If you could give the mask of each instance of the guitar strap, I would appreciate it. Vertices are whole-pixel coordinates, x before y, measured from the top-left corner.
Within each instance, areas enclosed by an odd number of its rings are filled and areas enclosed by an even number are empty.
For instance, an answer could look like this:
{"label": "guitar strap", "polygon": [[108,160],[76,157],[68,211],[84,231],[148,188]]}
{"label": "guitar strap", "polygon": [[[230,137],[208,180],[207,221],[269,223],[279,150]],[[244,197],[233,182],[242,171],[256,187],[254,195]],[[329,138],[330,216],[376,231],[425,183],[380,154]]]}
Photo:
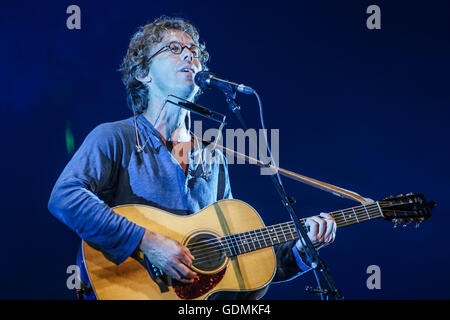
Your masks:
{"label": "guitar strap", "polygon": [[[261,167],[270,168],[273,173],[277,171],[282,175],[294,180],[308,185],[322,190],[333,194],[337,196],[345,198],[359,202],[364,205],[366,205],[374,202],[372,199],[363,197],[357,193],[334,185],[301,175],[299,174],[282,168],[276,167],[271,164],[266,164],[259,160],[253,158],[246,155],[225,147],[219,144],[216,144],[215,147],[222,151],[226,155],[230,154],[237,158],[243,159],[247,161],[251,164],[255,164]],[[205,140],[201,140],[207,143],[211,143],[213,142]]]}
{"label": "guitar strap", "polygon": [[222,200],[224,196],[225,190],[225,177],[224,170],[223,166],[220,166],[218,180],[218,185],[217,200]]}

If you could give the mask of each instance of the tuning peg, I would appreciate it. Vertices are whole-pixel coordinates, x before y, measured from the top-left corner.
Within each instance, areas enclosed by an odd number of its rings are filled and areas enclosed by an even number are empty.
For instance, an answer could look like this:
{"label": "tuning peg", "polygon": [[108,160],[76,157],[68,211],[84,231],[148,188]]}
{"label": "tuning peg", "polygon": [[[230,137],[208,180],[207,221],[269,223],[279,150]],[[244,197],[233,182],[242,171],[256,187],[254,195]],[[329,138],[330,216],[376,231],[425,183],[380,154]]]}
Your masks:
{"label": "tuning peg", "polygon": [[410,196],[415,194],[412,192],[408,193],[405,195]]}
{"label": "tuning peg", "polygon": [[408,227],[406,226],[412,222],[410,221],[406,221],[405,223],[404,221],[403,227]]}
{"label": "tuning peg", "polygon": [[402,194],[400,194],[396,197],[404,197],[404,195]]}

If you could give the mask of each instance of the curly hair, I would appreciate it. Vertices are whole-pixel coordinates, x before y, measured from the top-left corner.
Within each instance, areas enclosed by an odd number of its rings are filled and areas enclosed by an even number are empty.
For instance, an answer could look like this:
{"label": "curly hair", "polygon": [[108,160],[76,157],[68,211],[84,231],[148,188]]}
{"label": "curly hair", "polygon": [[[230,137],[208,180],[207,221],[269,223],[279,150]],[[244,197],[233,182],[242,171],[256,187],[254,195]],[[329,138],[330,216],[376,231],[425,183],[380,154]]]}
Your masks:
{"label": "curly hair", "polygon": [[[137,75],[144,77],[148,74],[150,62],[148,59],[152,46],[162,41],[165,33],[172,29],[186,32],[198,47],[206,53],[200,59],[203,70],[208,70],[206,63],[209,59],[209,55],[205,49],[205,44],[199,44],[199,34],[197,28],[183,18],[169,17],[164,15],[152,22],[143,26],[139,27],[137,32],[131,38],[127,52],[119,69],[122,74],[122,81],[126,88],[128,105],[133,112],[142,113],[147,109],[149,89],[140,81],[136,79]],[[195,97],[196,99],[201,93],[200,89]]]}

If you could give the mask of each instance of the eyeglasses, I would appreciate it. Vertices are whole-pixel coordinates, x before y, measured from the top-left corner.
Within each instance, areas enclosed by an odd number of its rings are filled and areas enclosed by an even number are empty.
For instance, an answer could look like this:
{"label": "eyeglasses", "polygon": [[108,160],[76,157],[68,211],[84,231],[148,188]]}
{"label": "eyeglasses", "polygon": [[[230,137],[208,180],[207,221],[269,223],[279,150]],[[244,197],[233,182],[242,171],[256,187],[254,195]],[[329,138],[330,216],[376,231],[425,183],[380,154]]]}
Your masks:
{"label": "eyeglasses", "polygon": [[201,58],[205,56],[206,52],[202,50],[197,46],[193,44],[189,47],[176,41],[173,41],[163,47],[150,57],[148,60],[149,61],[157,55],[165,51],[166,51],[170,50],[172,54],[179,55],[183,52],[184,48],[188,48],[196,59]]}

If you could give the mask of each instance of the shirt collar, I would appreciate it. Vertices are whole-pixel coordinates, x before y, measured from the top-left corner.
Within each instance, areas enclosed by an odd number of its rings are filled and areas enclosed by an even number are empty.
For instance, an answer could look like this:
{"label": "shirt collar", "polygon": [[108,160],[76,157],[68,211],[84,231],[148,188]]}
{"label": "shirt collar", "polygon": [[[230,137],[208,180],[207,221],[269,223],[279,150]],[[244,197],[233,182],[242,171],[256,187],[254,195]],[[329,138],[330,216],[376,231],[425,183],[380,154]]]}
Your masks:
{"label": "shirt collar", "polygon": [[137,129],[141,135],[142,133],[143,135],[141,139],[144,140],[139,142],[144,146],[147,144],[151,143],[151,148],[152,146],[155,150],[159,150],[160,147],[165,145],[164,144],[162,138],[159,133],[149,121],[141,114],[140,114],[136,116],[137,120]]}
{"label": "shirt collar", "polygon": [[[148,138],[149,142],[151,140],[152,147],[156,150],[160,151],[159,150],[160,147],[165,147],[162,137],[152,124],[148,120],[146,117],[141,114],[137,114],[138,131],[140,128],[144,129],[146,137],[142,137],[143,141],[141,141],[141,144],[145,145],[145,142]],[[191,158],[198,152],[202,152],[205,146],[205,142],[200,138],[194,135],[193,131],[190,131],[191,136],[194,140],[193,146],[191,150]]]}

